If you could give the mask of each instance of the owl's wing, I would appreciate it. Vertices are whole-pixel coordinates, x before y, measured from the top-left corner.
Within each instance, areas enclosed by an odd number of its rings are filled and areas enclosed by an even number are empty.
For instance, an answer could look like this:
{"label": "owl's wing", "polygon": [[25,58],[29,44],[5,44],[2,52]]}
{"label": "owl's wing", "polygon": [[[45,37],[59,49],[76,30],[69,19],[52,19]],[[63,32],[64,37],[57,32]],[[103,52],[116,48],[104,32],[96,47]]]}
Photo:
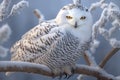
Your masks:
{"label": "owl's wing", "polygon": [[50,32],[52,28],[58,27],[58,25],[56,25],[55,21],[50,21],[48,22],[47,20],[46,22],[42,22],[38,25],[33,28],[27,32],[22,36],[21,40],[17,41],[12,47],[11,49],[11,53],[15,52],[16,48],[17,50],[18,48],[19,47],[21,42],[24,40],[33,40],[37,38],[41,38],[40,37],[45,35],[49,33]]}
{"label": "owl's wing", "polygon": [[[11,48],[11,52],[14,54],[12,54],[12,58],[11,60],[25,61],[29,61],[31,62],[36,58],[39,56],[42,56],[48,52],[51,48],[51,46],[55,45],[57,42],[58,41],[64,36],[64,33],[60,32],[59,30],[55,32],[49,33],[52,29],[52,27],[50,31],[50,28],[48,32],[47,29],[45,33],[43,30],[43,34],[42,32],[39,36],[37,32],[39,32],[36,28],[37,33],[36,31],[35,33],[37,34],[35,36],[34,32],[32,35],[32,31],[33,31],[35,30],[32,30],[24,35],[21,40],[20,40]],[[42,29],[41,27],[40,29]]]}
{"label": "owl's wing", "polygon": [[50,32],[52,28],[58,27],[58,26],[55,21],[44,21],[46,22],[41,22],[40,24],[36,26],[32,29],[23,35],[22,38],[27,39],[25,38],[29,39],[28,38],[30,39],[34,39],[38,37],[40,37],[49,33],[49,30]]}

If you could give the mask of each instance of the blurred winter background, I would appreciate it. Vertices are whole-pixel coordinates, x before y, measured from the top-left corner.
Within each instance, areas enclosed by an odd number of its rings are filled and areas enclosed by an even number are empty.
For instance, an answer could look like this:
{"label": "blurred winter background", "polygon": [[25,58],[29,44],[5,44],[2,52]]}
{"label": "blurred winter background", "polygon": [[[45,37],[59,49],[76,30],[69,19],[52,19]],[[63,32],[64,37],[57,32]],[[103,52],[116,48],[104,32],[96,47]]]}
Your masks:
{"label": "blurred winter background", "polygon": [[[1,26],[6,23],[8,23],[11,28],[12,32],[12,33],[9,40],[3,44],[3,46],[9,48],[18,40],[19,40],[22,35],[27,31],[32,28],[36,25],[38,24],[38,19],[34,16],[33,11],[33,10],[37,8],[38,9],[44,14],[46,20],[55,18],[57,14],[61,7],[69,3],[72,3],[72,0],[28,0],[29,2],[29,7],[23,10],[20,14],[15,14],[17,15],[12,16],[8,19],[7,19],[2,22],[0,22],[0,26]],[[52,80],[52,78],[41,75],[36,74],[20,73],[16,73],[7,77],[6,77],[4,73],[0,73],[0,80],[44,80]],[[115,75],[120,75],[120,52],[116,54],[108,61],[104,68],[107,72],[112,74]],[[111,46],[108,43],[104,38],[100,36],[99,39],[101,42],[100,41],[100,45],[97,49],[94,55],[97,62],[98,63],[102,60],[106,53],[107,53],[111,50]],[[100,16],[100,14],[102,10],[99,7],[97,10],[93,11],[93,13],[94,23]],[[82,4],[85,6],[89,7],[91,3],[99,1],[100,0],[82,0]],[[0,60],[10,60],[11,54],[12,53],[8,52],[7,57],[4,58],[0,57]],[[112,1],[120,7],[120,0],[105,0],[108,2]],[[117,38],[120,40],[120,30],[113,35],[118,37]],[[10,6],[11,8],[13,3],[14,4],[20,1],[21,0],[13,0]],[[86,64],[83,58],[81,58],[79,62],[81,64]],[[77,75],[76,75],[69,79],[70,80],[77,80]],[[83,80],[95,80],[95,78],[89,77],[88,77]],[[112,25],[109,23],[108,22],[106,26],[109,28]],[[2,1],[3,0],[0,0],[0,4]],[[56,80],[55,78],[54,80]]]}

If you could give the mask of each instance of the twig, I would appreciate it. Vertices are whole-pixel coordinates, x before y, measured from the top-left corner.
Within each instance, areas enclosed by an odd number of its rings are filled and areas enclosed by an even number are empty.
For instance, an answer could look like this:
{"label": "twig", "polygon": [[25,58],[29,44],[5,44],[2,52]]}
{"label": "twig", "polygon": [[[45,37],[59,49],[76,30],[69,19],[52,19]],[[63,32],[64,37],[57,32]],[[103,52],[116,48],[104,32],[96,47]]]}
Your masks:
{"label": "twig", "polygon": [[87,50],[84,54],[84,58],[89,66],[97,66],[97,64],[94,59],[94,58],[90,52],[88,51]]}
{"label": "twig", "polygon": [[113,48],[104,58],[99,65],[102,69],[103,68],[109,59],[120,50],[120,48]]}
{"label": "twig", "polygon": [[[52,73],[50,69],[46,66],[39,64],[32,63],[26,62],[11,61],[0,61],[0,72],[23,72],[34,73],[43,75],[47,76],[52,77]],[[84,65],[76,65],[75,73],[78,74],[83,74],[91,76],[98,78],[101,78],[103,80],[115,80],[115,77],[114,76],[109,74],[102,69],[95,67],[88,66]],[[57,75],[59,74],[55,75],[55,76],[59,76]]]}
{"label": "twig", "polygon": [[87,64],[90,66],[91,64],[89,60],[87,55],[86,54],[85,52],[84,54],[84,59],[85,59]]}
{"label": "twig", "polygon": [[37,9],[36,8],[33,12],[35,16],[39,19],[41,18],[40,11]]}

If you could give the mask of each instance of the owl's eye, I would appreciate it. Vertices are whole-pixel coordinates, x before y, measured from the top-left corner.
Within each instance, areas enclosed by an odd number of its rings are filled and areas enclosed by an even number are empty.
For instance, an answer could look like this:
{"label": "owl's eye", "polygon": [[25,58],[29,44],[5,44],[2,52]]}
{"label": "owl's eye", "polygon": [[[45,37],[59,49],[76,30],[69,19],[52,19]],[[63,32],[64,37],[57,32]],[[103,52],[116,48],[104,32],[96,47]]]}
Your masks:
{"label": "owl's eye", "polygon": [[85,20],[86,18],[87,17],[83,16],[79,19],[81,20]]}
{"label": "owl's eye", "polygon": [[65,17],[68,19],[72,19],[74,17],[68,16]]}

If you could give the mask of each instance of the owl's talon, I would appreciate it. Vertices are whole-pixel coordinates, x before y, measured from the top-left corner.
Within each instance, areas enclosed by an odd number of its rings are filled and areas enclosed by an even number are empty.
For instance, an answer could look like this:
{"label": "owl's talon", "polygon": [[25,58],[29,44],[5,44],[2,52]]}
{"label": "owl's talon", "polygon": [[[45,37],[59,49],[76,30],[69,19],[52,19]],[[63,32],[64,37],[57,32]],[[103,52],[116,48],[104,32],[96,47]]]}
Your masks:
{"label": "owl's talon", "polygon": [[71,75],[67,75],[66,79],[67,78],[68,79],[73,76],[75,72],[73,67],[71,70],[72,75],[71,73]]}
{"label": "owl's talon", "polygon": [[65,77],[63,78],[66,79],[68,75],[66,74],[68,73],[64,73]]}

